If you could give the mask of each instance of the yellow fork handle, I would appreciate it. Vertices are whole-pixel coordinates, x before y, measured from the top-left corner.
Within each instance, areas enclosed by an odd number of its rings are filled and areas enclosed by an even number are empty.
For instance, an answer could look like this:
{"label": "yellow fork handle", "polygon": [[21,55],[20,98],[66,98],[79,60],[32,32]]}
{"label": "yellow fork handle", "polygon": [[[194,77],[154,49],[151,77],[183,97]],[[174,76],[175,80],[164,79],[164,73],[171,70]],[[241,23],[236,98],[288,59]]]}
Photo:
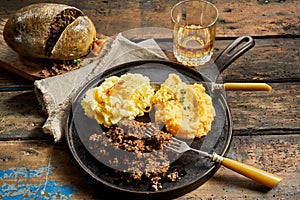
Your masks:
{"label": "yellow fork handle", "polygon": [[282,178],[276,175],[254,167],[231,159],[222,157],[221,162],[222,165],[234,171],[247,177],[271,188],[272,188],[279,184],[279,183],[282,179]]}
{"label": "yellow fork handle", "polygon": [[251,91],[271,91],[272,89],[273,88],[269,85],[265,83],[224,83],[224,89],[227,90],[234,90]]}

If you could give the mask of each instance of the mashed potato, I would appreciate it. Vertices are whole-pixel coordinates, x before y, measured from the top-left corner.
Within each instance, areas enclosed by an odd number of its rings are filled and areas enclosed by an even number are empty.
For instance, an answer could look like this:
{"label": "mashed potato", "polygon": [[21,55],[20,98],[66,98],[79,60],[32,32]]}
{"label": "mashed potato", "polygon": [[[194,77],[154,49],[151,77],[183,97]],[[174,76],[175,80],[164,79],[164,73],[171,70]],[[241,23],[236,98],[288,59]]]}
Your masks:
{"label": "mashed potato", "polygon": [[85,96],[81,103],[82,106],[86,115],[91,118],[95,118],[99,124],[103,124],[105,127],[109,127],[114,124],[117,124],[118,121],[125,117],[131,119],[133,119],[138,116],[143,116],[146,109],[151,109],[151,98],[154,94],[154,89],[150,86],[150,82],[149,78],[144,76],[140,74],[133,74],[129,73],[121,76],[122,77],[113,76],[106,79],[99,87],[93,88],[87,91]]}
{"label": "mashed potato", "polygon": [[175,136],[188,139],[205,136],[211,130],[211,125],[215,115],[215,111],[213,106],[211,97],[205,93],[205,88],[200,84],[191,85],[184,83],[176,74],[170,74],[158,91],[154,94],[154,89],[151,87],[149,78],[139,74],[134,74],[128,73],[120,77],[114,76],[107,78],[99,87],[93,88],[87,91],[85,96],[81,103],[85,113],[88,117],[96,119],[98,123],[108,127],[117,123],[123,118],[135,119],[135,117],[142,116],[151,109],[151,103],[155,108],[155,121],[164,123],[167,130]]}
{"label": "mashed potato", "polygon": [[181,80],[178,76],[174,74],[170,74],[168,78],[161,86],[160,88],[152,98],[151,100],[155,107],[155,119],[157,122],[161,122],[165,123],[166,129],[174,135],[174,136],[184,138],[190,139],[196,137],[201,137],[207,134],[207,133],[211,128],[211,124],[215,116],[215,112],[212,104],[212,100],[210,96],[205,93],[205,88],[199,84],[189,85],[181,81]]}
{"label": "mashed potato", "polygon": [[206,135],[211,129],[211,125],[213,120],[215,116],[215,111],[213,106],[211,97],[207,94],[206,95],[205,88],[200,84],[196,84],[192,85],[192,87],[194,90],[196,95],[197,103],[198,101],[199,113],[199,119],[198,128],[195,137],[201,137]]}

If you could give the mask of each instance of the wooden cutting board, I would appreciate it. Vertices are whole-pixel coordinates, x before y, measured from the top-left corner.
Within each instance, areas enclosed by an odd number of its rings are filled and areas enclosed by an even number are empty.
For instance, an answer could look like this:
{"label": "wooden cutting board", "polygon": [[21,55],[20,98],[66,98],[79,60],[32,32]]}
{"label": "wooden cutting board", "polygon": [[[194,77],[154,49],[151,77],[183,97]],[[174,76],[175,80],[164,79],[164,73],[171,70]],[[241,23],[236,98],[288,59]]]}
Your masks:
{"label": "wooden cutting board", "polygon": [[38,63],[28,59],[22,58],[24,57],[19,56],[19,54],[15,52],[8,46],[4,40],[3,36],[3,32],[4,26],[7,20],[5,19],[1,19],[0,17],[0,67],[19,75],[30,80],[34,80],[39,79],[42,77],[38,75],[43,69]]}
{"label": "wooden cutting board", "polygon": [[[45,78],[56,75],[65,73],[69,71],[77,69],[79,67],[68,67],[70,66],[63,67],[62,61],[59,61],[59,66],[55,66],[57,63],[53,66],[54,61],[50,61],[45,59],[34,59],[23,57],[11,49],[6,43],[3,37],[3,32],[5,24],[7,20],[0,18],[0,67],[1,67],[9,71],[32,81]],[[82,59],[80,66],[81,67],[87,64],[96,59],[98,56],[92,57]],[[103,35],[98,36],[102,41],[99,42],[104,42],[107,37]]]}

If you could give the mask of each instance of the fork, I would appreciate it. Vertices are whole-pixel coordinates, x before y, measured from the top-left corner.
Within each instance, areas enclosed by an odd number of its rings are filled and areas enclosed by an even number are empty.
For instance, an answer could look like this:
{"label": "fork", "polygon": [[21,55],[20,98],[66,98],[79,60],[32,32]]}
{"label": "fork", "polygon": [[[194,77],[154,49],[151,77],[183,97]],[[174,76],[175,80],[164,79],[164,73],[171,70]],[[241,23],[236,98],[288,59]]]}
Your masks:
{"label": "fork", "polygon": [[[187,151],[193,151],[198,153],[205,157],[211,158],[209,159],[214,162],[219,163],[228,168],[251,179],[269,187],[270,188],[272,188],[279,184],[279,183],[282,179],[281,177],[276,175],[254,167],[234,160],[224,157],[221,156],[214,152],[210,154],[204,151],[199,150],[194,148],[192,148],[185,142],[174,137],[172,137],[172,138],[169,145],[165,145],[165,147],[173,151],[181,154]],[[156,128],[152,126],[148,126],[150,127],[147,127],[145,132],[146,136],[151,137],[154,133]]]}

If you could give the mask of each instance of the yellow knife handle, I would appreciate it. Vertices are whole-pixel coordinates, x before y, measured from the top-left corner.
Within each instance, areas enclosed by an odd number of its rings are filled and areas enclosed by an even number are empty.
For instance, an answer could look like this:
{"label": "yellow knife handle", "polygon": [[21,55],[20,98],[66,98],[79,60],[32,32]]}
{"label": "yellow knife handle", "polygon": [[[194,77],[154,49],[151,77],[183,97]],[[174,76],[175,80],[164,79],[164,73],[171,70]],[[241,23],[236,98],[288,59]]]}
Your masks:
{"label": "yellow knife handle", "polygon": [[279,184],[279,183],[282,179],[282,178],[276,175],[254,167],[237,161],[227,158],[225,158],[221,157],[223,158],[221,161],[222,165],[234,171],[247,177],[271,188],[272,188]]}
{"label": "yellow knife handle", "polygon": [[271,91],[272,89],[273,88],[269,85],[265,83],[224,83],[224,89],[227,90],[234,90],[251,91]]}

